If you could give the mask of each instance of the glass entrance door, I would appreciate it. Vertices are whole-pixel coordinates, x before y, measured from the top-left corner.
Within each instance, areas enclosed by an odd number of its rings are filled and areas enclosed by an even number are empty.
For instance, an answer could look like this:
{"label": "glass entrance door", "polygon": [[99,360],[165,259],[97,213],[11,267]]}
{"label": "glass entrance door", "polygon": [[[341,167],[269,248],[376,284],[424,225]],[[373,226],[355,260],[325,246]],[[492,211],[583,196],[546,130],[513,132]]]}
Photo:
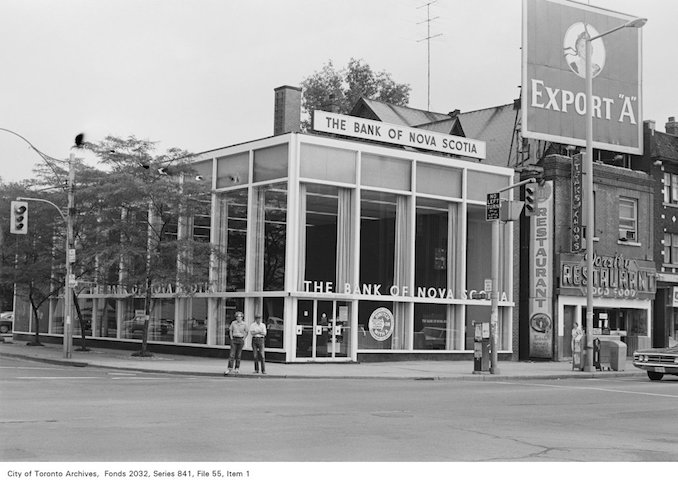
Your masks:
{"label": "glass entrance door", "polygon": [[344,359],[350,358],[350,304],[346,302],[336,301],[308,300],[299,300],[296,330],[296,357],[321,360]]}

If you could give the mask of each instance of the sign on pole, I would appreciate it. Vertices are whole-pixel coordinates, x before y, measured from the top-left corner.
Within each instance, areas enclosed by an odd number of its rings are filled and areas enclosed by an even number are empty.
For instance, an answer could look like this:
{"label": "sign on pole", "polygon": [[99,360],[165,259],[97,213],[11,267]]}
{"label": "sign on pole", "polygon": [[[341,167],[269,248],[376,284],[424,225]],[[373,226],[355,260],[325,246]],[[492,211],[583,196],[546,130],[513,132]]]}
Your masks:
{"label": "sign on pole", "polygon": [[583,250],[583,224],[582,220],[583,208],[583,156],[581,153],[573,156],[572,160],[571,175],[571,253],[576,253]]}
{"label": "sign on pole", "polygon": [[499,220],[500,218],[500,193],[488,193],[486,203],[486,221]]}

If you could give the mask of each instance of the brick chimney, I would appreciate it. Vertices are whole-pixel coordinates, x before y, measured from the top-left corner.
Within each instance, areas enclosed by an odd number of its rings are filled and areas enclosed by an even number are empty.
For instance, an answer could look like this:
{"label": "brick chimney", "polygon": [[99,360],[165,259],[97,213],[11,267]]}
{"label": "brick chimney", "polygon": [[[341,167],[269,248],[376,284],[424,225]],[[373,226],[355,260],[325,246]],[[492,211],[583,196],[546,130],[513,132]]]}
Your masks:
{"label": "brick chimney", "polygon": [[301,124],[301,88],[289,86],[282,86],[274,89],[275,100],[274,111],[274,135],[279,135],[291,132],[299,132]]}
{"label": "brick chimney", "polygon": [[669,134],[678,136],[678,122],[675,121],[675,117],[668,117],[668,121],[665,125],[665,132]]}

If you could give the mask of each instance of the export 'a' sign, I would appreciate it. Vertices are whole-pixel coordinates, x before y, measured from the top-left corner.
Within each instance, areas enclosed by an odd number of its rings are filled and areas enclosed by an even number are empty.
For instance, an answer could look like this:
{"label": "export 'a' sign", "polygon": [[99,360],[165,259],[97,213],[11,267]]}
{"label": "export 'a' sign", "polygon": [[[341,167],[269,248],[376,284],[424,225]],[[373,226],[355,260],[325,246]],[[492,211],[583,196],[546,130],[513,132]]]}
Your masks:
{"label": "export 'a' sign", "polygon": [[641,50],[641,34],[638,28],[624,28],[592,41],[593,99],[591,106],[586,106],[586,44],[588,39],[609,31],[635,18],[631,16],[583,4],[560,0],[523,0],[522,91],[522,137],[583,146],[586,144],[586,117],[591,107],[593,113],[593,144],[595,148],[642,155]]}
{"label": "export 'a' sign", "polygon": [[313,116],[313,129],[317,131],[382,142],[447,153],[481,159],[486,159],[486,142],[426,130],[407,127],[345,115],[337,114],[316,110]]}

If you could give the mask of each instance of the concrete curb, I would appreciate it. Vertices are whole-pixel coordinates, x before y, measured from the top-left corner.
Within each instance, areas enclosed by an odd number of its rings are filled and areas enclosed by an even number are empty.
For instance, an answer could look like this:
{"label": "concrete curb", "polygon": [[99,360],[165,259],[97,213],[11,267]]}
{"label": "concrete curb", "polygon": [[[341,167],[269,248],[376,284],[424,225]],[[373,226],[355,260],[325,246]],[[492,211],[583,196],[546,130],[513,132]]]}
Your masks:
{"label": "concrete curb", "polygon": [[354,380],[390,380],[423,381],[496,381],[553,380],[604,378],[631,377],[644,376],[644,372],[625,371],[617,372],[561,372],[550,374],[540,374],[528,375],[524,374],[508,375],[475,374],[425,375],[348,375],[344,374],[334,375],[321,375],[277,374],[257,375],[247,373],[235,376],[224,376],[222,372],[186,371],[167,369],[148,368],[143,366],[129,366],[111,365],[104,363],[85,362],[76,360],[68,360],[42,357],[11,352],[0,352],[0,357],[16,358],[50,364],[65,366],[99,368],[122,371],[132,371],[156,374],[163,374],[189,376],[216,377],[227,379],[277,379]]}

